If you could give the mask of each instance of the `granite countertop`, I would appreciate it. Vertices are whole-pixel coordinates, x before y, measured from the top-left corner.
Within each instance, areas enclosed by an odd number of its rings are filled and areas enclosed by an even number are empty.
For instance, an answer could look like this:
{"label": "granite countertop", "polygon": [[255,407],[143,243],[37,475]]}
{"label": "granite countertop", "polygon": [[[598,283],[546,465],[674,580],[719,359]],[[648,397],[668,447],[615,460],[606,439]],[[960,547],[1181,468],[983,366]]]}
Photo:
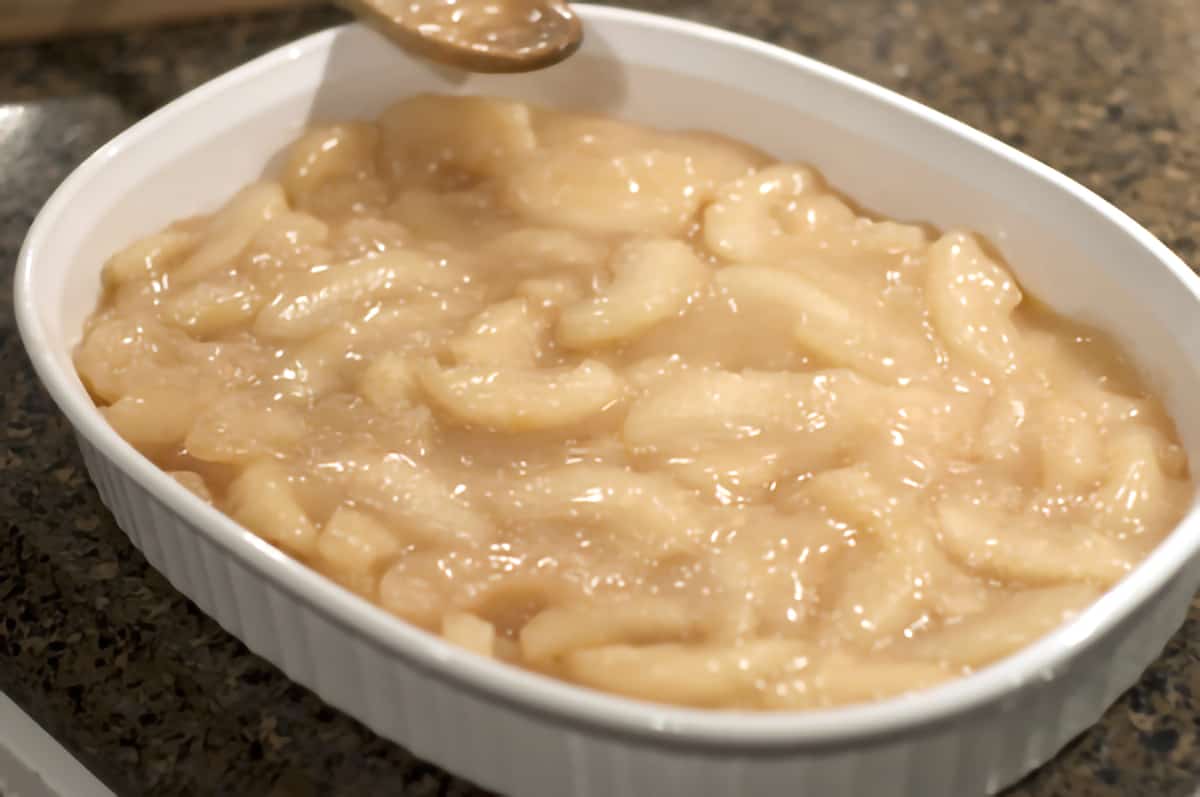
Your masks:
{"label": "granite countertop", "polygon": [[[11,268],[26,228],[49,193],[78,162],[118,131],[191,87],[275,46],[344,19],[334,10],[310,8],[123,35],[85,38],[52,44],[0,48],[0,399],[0,523],[0,686],[120,795],[389,793],[411,795],[470,795],[479,791],[380,739],[285,678],[206,618],[153,572],[116,526],[88,482],[68,428],[37,383],[18,342],[11,310]],[[1187,261],[1200,264],[1200,5],[1194,0],[849,0],[641,0],[641,8],[708,22],[791,47],[909,95],[1003,139],[1092,187],[1147,226]],[[1136,687],[1060,756],[1010,792],[1011,797],[1195,795],[1200,787],[1200,604],[1183,630]]]}

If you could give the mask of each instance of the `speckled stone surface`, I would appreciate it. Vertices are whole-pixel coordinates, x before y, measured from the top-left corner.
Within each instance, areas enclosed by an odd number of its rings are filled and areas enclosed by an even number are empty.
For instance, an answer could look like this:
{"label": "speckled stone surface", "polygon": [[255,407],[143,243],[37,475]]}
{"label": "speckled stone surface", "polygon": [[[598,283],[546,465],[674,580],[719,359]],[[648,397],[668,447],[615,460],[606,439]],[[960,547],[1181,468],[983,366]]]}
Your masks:
{"label": "speckled stone surface", "polygon": [[[11,269],[24,232],[42,202],[73,166],[120,129],[204,80],[302,34],[342,21],[337,11],[312,9],[44,45],[0,49],[0,441],[0,686],[121,795],[226,794],[265,795],[355,794],[474,795],[478,790],[413,757],[328,707],[248,652],[151,571],[116,526],[87,481],[67,427],[37,384],[17,340],[11,309]],[[1193,265],[1200,260],[1200,4],[1195,0],[743,0],[641,0],[638,7],[720,25],[791,47],[902,92],[1012,143],[1093,188],[1138,219]],[[1011,797],[1179,797],[1200,791],[1200,607],[1153,668],[1098,725],[1010,793]]]}

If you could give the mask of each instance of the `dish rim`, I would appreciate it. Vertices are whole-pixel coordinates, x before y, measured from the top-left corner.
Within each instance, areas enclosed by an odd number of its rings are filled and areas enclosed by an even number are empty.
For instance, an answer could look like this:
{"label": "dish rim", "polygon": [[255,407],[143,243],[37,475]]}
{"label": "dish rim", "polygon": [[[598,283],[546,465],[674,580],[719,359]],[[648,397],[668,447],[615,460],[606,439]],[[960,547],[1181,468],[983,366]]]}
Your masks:
{"label": "dish rim", "polygon": [[[1078,616],[1011,656],[975,672],[921,692],[847,707],[790,712],[692,709],[634,700],[592,690],[477,656],[403,622],[277,550],[195,496],[139,454],[105,422],[73,371],[60,368],[52,353],[63,342],[51,340],[40,318],[58,308],[39,308],[36,303],[37,264],[45,244],[83,186],[102,175],[108,163],[190,108],[211,101],[232,87],[255,82],[290,63],[322,54],[356,22],[310,35],[269,52],[190,91],[129,128],[94,153],[58,187],[36,217],[21,248],[14,277],[14,302],[19,333],[37,374],[54,401],[79,434],[158,501],[247,567],[301,604],[418,669],[516,709],[609,734],[640,737],[658,744],[732,748],[742,753],[821,748],[890,737],[983,710],[1032,683],[1050,680],[1165,587],[1200,551],[1200,509],[1195,502],[1171,533],[1130,573]],[[920,103],[819,61],[755,39],[691,21],[627,9],[577,4],[584,23],[628,23],[701,40],[708,45],[784,62],[788,67],[875,101],[894,113],[920,117],[1048,183],[1092,209],[1132,239],[1173,276],[1200,306],[1200,278],[1153,235],[1097,194],[1022,152]]]}

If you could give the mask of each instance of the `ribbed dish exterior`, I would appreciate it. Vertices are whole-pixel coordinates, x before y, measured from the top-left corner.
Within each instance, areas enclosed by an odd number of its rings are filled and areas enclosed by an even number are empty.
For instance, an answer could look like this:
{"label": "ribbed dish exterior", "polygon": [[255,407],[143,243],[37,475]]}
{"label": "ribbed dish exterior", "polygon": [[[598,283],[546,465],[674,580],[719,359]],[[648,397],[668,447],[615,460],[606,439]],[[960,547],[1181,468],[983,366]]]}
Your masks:
{"label": "ribbed dish exterior", "polygon": [[387,651],[313,605],[250,570],[198,528],[168,508],[81,436],[84,459],[102,498],[131,540],[172,585],[252,650],[330,704],[417,755],[500,792],[523,797],[744,797],[785,793],[802,797],[960,797],[996,792],[1044,762],[1093,722],[1150,664],[1183,621],[1200,580],[1195,563],[1064,668],[1040,681],[1017,686],[1002,702],[903,734],[823,748],[776,749],[738,757],[676,744],[656,744],[517,708],[483,693],[458,686]]}

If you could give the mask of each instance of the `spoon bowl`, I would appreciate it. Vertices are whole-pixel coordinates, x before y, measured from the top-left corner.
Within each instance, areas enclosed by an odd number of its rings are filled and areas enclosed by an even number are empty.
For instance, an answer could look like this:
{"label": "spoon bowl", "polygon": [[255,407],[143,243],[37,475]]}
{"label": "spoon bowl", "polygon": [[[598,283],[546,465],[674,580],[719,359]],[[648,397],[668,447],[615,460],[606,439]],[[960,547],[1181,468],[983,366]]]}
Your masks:
{"label": "spoon bowl", "polygon": [[534,71],[554,65],[573,54],[582,43],[583,33],[581,22],[565,0],[338,0],[341,4],[376,30],[406,50],[433,62],[471,72],[488,73],[513,73]]}

